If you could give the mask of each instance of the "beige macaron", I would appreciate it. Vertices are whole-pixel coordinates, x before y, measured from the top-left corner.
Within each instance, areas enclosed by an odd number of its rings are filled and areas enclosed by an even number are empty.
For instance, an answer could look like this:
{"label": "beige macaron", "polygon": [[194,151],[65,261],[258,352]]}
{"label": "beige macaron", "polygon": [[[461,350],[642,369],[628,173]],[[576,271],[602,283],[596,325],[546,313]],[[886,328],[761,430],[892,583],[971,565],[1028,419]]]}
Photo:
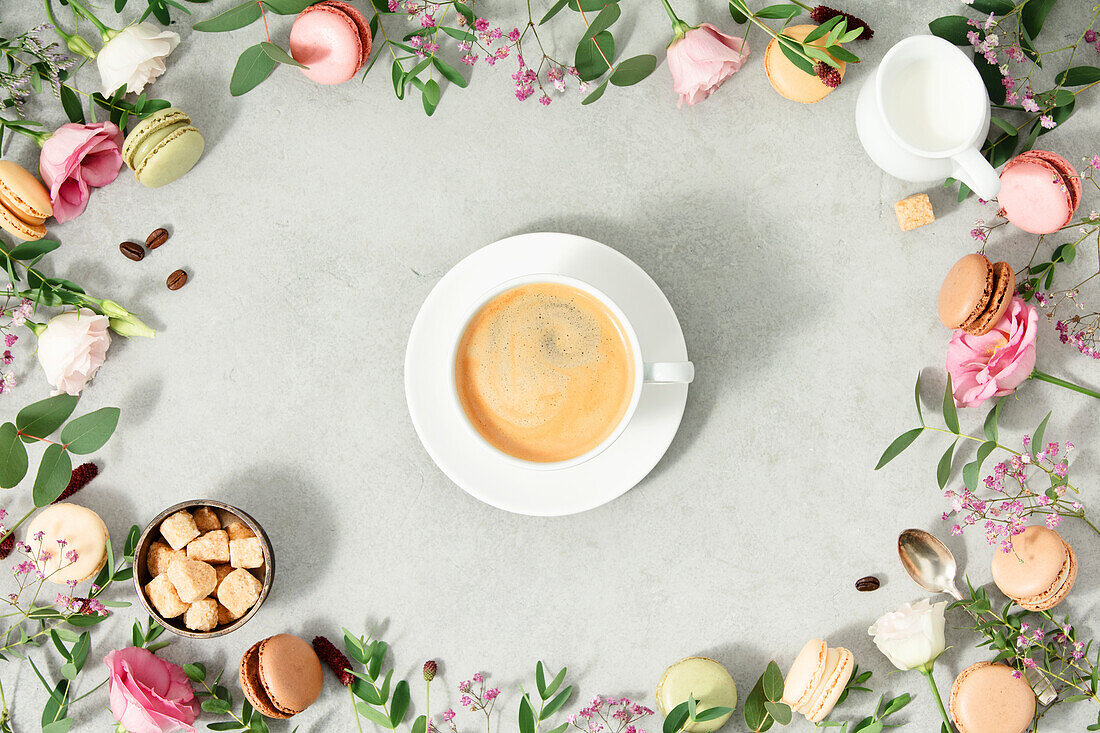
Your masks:
{"label": "beige macaron", "polygon": [[1003,593],[1023,608],[1033,611],[1050,610],[1065,600],[1074,584],[1078,567],[1076,554],[1073,549],[1057,532],[1040,525],[1027,526],[1024,531],[1012,538],[1012,549],[1008,552],[997,551],[992,559],[991,568],[994,582]]}
{"label": "beige macaron", "polygon": [[32,519],[27,530],[27,541],[40,569],[50,582],[64,584],[74,581],[79,583],[92,578],[102,569],[106,562],[109,534],[105,524],[98,514],[88,508],[68,503],[58,503],[40,510]]}
{"label": "beige macaron", "polygon": [[[778,40],[773,38],[766,48],[764,65],[768,80],[776,91],[785,98],[805,104],[816,103],[824,98],[834,90],[813,74],[806,73],[785,56]],[[810,24],[790,26],[782,31],[783,35],[801,41],[818,26]],[[843,79],[846,68],[845,62],[838,61],[838,72]],[[823,46],[826,38],[820,38],[810,43],[816,46]]]}
{"label": "beige macaron", "polygon": [[1005,665],[986,662],[980,662],[962,670],[953,684],[949,700],[949,709],[959,733],[1023,733],[1030,728],[1036,709],[1035,695],[1028,683],[1016,671]]}
{"label": "beige macaron", "polygon": [[49,192],[41,182],[25,169],[11,161],[0,161],[0,227],[22,240],[37,240],[45,236],[46,230],[44,223],[53,213]]}

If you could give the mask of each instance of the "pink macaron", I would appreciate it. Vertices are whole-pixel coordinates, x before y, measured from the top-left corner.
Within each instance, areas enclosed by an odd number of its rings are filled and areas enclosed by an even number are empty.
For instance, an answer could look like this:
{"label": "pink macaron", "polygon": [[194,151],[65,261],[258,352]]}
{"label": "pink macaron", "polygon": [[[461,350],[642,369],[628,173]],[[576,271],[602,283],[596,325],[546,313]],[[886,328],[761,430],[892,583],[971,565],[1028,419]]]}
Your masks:
{"label": "pink macaron", "polygon": [[348,3],[337,0],[326,0],[309,7],[298,16],[293,25],[289,41],[291,55],[295,60],[309,68],[301,70],[309,79],[322,84],[337,84],[350,80],[366,62],[370,55],[372,46],[372,38],[368,22],[360,11]]}
{"label": "pink macaron", "polygon": [[1019,228],[1032,234],[1048,234],[1056,231],[1070,222],[1080,202],[1082,195],[1082,185],[1079,176],[1073,165],[1060,156],[1050,151],[1032,150],[1020,154],[1007,163],[1001,173],[1002,188],[998,196],[1002,215]]}

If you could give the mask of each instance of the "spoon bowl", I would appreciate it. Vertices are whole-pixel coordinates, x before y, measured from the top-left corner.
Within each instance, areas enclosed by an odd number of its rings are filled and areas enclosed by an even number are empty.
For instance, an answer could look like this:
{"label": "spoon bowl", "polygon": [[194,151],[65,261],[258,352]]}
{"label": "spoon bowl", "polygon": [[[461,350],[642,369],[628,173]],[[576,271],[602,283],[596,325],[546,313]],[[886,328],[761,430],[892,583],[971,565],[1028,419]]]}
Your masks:
{"label": "spoon bowl", "polygon": [[898,552],[903,567],[914,581],[924,589],[934,593],[948,593],[957,600],[963,598],[955,586],[955,579],[957,572],[957,563],[952,553],[943,542],[929,532],[919,529],[907,529],[900,534],[898,540]]}

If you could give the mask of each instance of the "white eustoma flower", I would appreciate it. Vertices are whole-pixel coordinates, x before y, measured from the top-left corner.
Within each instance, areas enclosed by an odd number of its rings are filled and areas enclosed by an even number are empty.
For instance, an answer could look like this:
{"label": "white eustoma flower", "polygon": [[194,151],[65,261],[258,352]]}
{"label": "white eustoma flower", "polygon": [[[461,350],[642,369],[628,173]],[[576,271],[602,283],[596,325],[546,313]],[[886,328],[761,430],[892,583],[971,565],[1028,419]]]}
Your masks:
{"label": "white eustoma flower", "polygon": [[104,45],[96,56],[96,60],[102,82],[101,90],[104,96],[110,96],[124,84],[126,93],[140,93],[146,85],[160,76],[166,69],[165,60],[181,41],[179,35],[171,31],[162,31],[151,23],[143,22],[128,27],[118,32]]}
{"label": "white eustoma flower", "polygon": [[914,603],[906,603],[897,610],[886,614],[876,621],[868,630],[876,645],[899,670],[927,669],[945,650],[945,615],[946,601],[933,604],[926,599]]}

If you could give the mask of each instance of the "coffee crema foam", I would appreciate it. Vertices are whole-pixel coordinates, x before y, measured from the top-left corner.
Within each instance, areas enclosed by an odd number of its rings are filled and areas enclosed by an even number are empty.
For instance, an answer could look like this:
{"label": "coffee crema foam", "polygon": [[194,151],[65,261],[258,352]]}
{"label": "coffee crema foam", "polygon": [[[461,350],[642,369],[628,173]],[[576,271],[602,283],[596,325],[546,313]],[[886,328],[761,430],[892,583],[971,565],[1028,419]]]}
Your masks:
{"label": "coffee crema foam", "polygon": [[614,431],[630,406],[635,380],[633,353],[617,319],[598,299],[572,286],[555,283],[534,283],[516,287],[493,298],[471,319],[461,339],[456,356],[455,374],[458,397],[471,423],[490,444],[516,458],[537,462],[553,462],[571,459],[594,449]]}

